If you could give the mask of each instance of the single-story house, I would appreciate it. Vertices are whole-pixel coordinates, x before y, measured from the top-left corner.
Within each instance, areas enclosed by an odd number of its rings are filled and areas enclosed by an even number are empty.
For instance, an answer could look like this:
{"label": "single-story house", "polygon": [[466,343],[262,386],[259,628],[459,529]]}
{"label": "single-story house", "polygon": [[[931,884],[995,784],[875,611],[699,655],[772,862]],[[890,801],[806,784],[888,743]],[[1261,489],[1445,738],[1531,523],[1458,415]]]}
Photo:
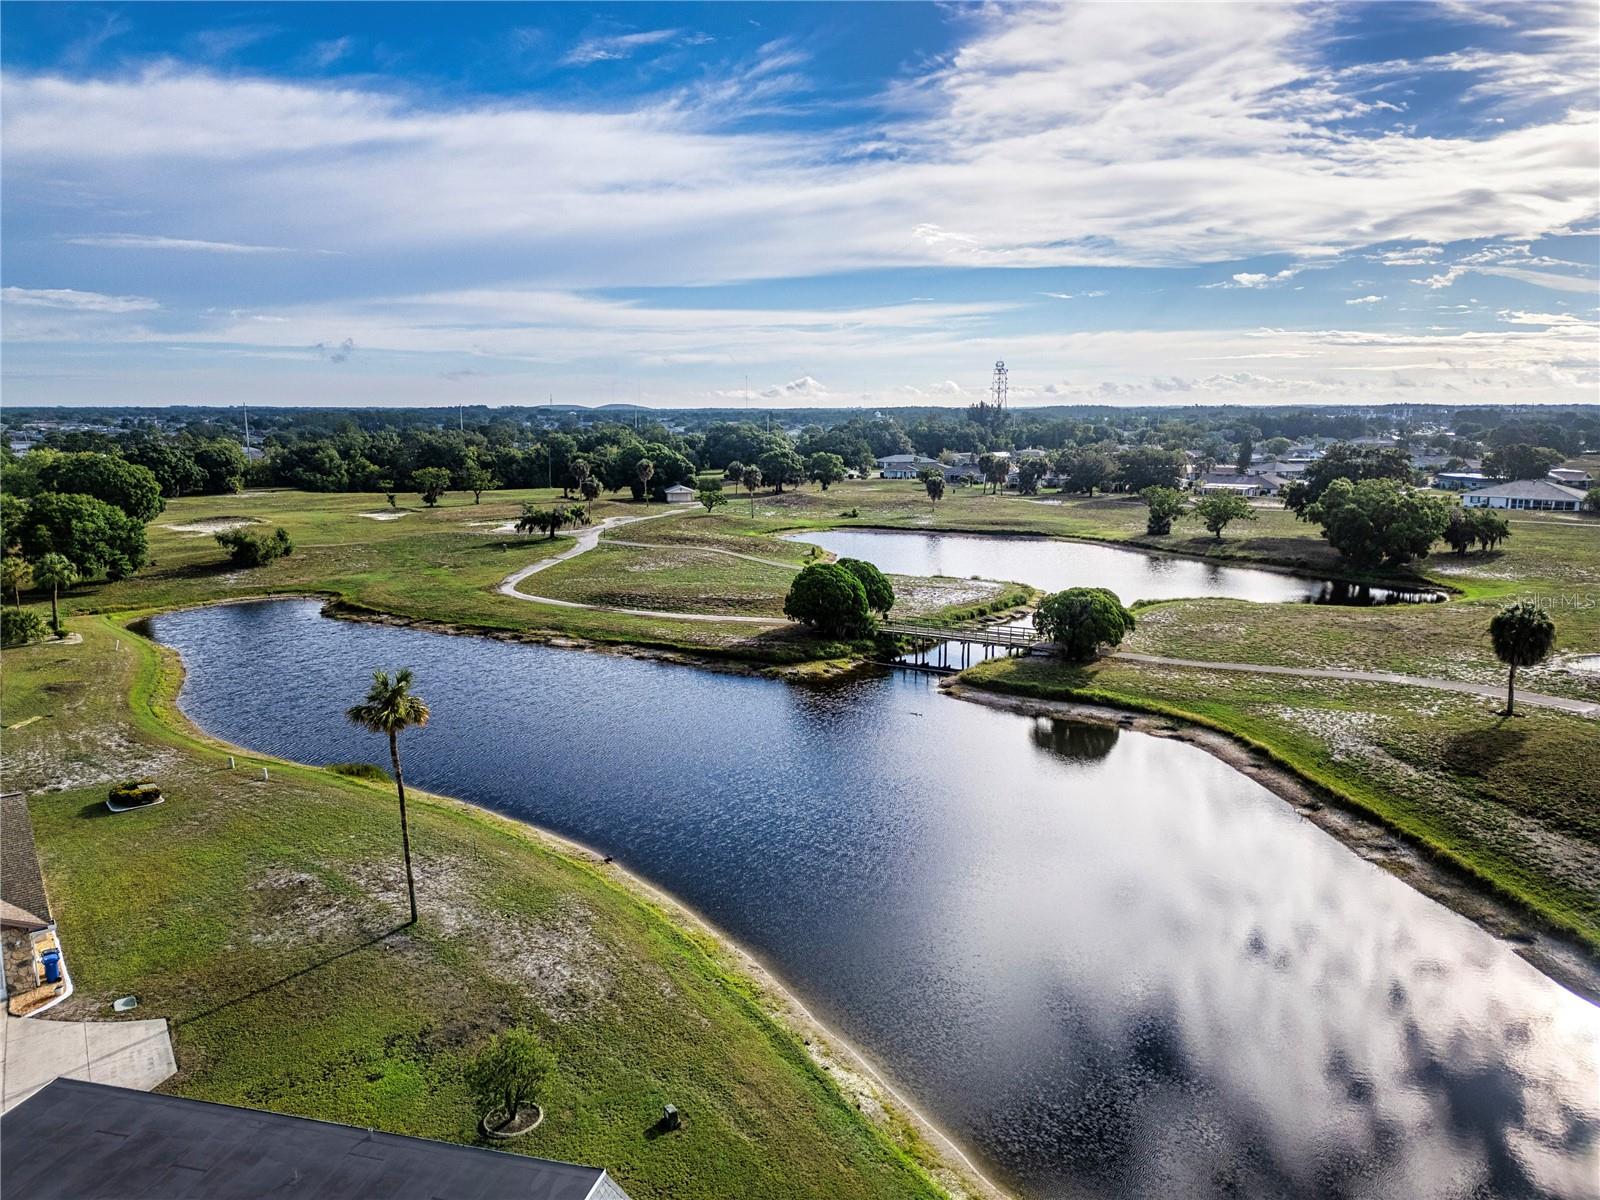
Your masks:
{"label": "single-story house", "polygon": [[671,504],[694,503],[697,498],[697,491],[681,483],[676,483],[664,489],[664,495],[667,503]]}
{"label": "single-story house", "polygon": [[944,466],[943,470],[945,482],[954,484],[982,482],[984,477],[982,471],[975,461],[959,461]]}
{"label": "single-story house", "polygon": [[1541,479],[1516,481],[1483,488],[1465,494],[1462,499],[1463,507],[1528,510],[1567,511],[1576,512],[1581,510],[1586,497],[1583,491]]}
{"label": "single-story house", "polygon": [[1549,471],[1546,478],[1552,482],[1557,484],[1586,490],[1594,482],[1590,472],[1581,469],[1571,468],[1556,468]]}
{"label": "single-story house", "polygon": [[925,469],[942,469],[943,465],[938,460],[915,454],[896,454],[875,459],[881,477],[887,479],[916,479]]}
{"label": "single-story house", "polygon": [[204,1196],[216,1200],[283,1195],[349,1200],[378,1195],[401,1200],[432,1200],[439,1197],[523,1197],[529,1200],[628,1200],[625,1192],[605,1170],[504,1152],[62,1077],[56,1079],[0,1117],[5,1153],[0,1163],[0,1186],[8,1196]]}
{"label": "single-story house", "polygon": [[1435,486],[1443,490],[1462,491],[1473,491],[1490,485],[1494,480],[1484,473],[1476,471],[1439,472],[1435,477]]}
{"label": "single-story house", "polygon": [[1241,475],[1234,473],[1211,473],[1197,480],[1194,486],[1196,491],[1202,494],[1231,492],[1248,498],[1277,495],[1288,482],[1281,477],[1273,475]]}

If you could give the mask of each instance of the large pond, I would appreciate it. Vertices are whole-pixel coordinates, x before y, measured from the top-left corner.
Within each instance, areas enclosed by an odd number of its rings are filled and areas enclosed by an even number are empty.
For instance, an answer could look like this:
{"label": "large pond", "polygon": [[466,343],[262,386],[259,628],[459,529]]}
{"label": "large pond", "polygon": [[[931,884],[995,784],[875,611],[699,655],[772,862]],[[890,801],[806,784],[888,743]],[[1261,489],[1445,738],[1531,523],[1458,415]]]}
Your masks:
{"label": "large pond", "polygon": [[890,573],[919,576],[975,577],[1020,582],[1051,592],[1078,585],[1110,588],[1125,602],[1203,597],[1224,597],[1260,602],[1301,602],[1364,605],[1440,599],[1440,593],[1363,586],[1096,544],[1054,539],[923,532],[837,529],[797,535],[793,539],[816,545],[839,556],[863,559]]}
{"label": "large pond", "polygon": [[275,601],[195,610],[154,619],[154,634],[181,651],[189,670],[179,703],[200,726],[236,743],[311,763],[386,759],[384,742],[343,720],[377,668],[413,667],[434,719],[403,738],[409,777],[422,784],[583,839],[674,892],[752,948],[1007,1182],[1034,1197],[1593,1197],[1600,1135],[1599,1014],[1471,924],[1357,857],[1252,781],[1194,747],[1135,732],[1020,716],[940,695],[927,677],[903,671],[807,688],[626,658],[334,621],[309,602]]}

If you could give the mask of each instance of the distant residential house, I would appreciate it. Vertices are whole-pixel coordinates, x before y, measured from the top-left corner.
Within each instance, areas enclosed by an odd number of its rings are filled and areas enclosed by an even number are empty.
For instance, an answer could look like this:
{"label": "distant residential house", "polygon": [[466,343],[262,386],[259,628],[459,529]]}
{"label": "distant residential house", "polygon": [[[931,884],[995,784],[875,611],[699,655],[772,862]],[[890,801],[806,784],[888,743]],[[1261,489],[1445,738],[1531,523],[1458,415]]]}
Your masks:
{"label": "distant residential house", "polygon": [[984,474],[975,461],[957,461],[944,466],[943,471],[945,482],[954,484],[982,482]]}
{"label": "distant residential house", "polygon": [[1200,478],[1195,485],[1195,490],[1201,494],[1222,493],[1234,493],[1248,498],[1277,495],[1287,481],[1275,476],[1242,475],[1234,473],[1213,473]]}
{"label": "distant residential house", "polygon": [[1594,482],[1590,472],[1581,469],[1569,468],[1556,468],[1549,471],[1546,478],[1552,482],[1563,486],[1586,489]]}
{"label": "distant residential house", "polygon": [[1452,471],[1437,473],[1434,482],[1436,487],[1445,490],[1467,492],[1486,487],[1495,482],[1492,478],[1479,471]]}
{"label": "distant residential house", "polygon": [[1516,481],[1482,488],[1466,493],[1462,499],[1463,507],[1528,510],[1563,511],[1581,511],[1585,498],[1585,492],[1544,479]]}
{"label": "distant residential house", "polygon": [[1281,459],[1273,459],[1250,463],[1245,474],[1253,476],[1275,475],[1284,478],[1296,478],[1304,474],[1308,464],[1304,461],[1289,461]]}
{"label": "distant residential house", "polygon": [[1045,449],[1036,447],[1030,447],[1018,451],[1017,455],[1018,459],[1022,461],[1038,459],[1045,459],[1049,457],[1049,451]]}
{"label": "distant residential house", "polygon": [[887,479],[915,479],[926,469],[942,469],[943,465],[938,460],[915,454],[896,454],[875,459],[881,477]]}
{"label": "distant residential house", "polygon": [[697,495],[695,490],[681,483],[676,483],[663,490],[667,504],[675,504],[692,503],[696,501]]}

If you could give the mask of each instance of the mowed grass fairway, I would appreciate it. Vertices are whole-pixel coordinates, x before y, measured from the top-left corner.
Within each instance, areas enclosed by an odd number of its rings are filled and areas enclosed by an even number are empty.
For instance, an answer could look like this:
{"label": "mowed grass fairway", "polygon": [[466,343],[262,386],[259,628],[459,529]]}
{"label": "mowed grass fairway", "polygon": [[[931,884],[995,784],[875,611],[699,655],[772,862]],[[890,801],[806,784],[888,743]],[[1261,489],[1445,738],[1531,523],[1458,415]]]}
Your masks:
{"label": "mowed grass fairway", "polygon": [[[396,806],[391,787],[273,762],[270,782],[259,781],[261,759],[242,755],[238,771],[226,770],[225,750],[189,729],[170,704],[181,672],[174,658],[105,619],[76,618],[84,643],[6,651],[0,708],[7,731],[7,788],[46,791],[30,802],[41,857],[77,990],[59,1016],[109,1019],[112,998],[137,993],[139,1015],[169,1018],[181,1070],[164,1091],[453,1141],[474,1141],[477,1114],[462,1069],[487,1036],[515,1022],[531,1026],[556,1051],[561,1065],[540,1099],[549,1115],[536,1133],[501,1149],[607,1166],[634,1197],[915,1197],[941,1194],[915,1159],[924,1149],[893,1116],[873,1125],[769,1014],[768,1002],[710,937],[685,930],[587,856],[556,848],[525,827],[449,801],[413,794],[412,821],[420,887],[420,924],[401,929],[405,908]],[[144,773],[161,783],[166,804],[113,817],[103,810],[107,782]],[[683,1130],[663,1137],[645,1136],[669,1101],[685,1113]]]}

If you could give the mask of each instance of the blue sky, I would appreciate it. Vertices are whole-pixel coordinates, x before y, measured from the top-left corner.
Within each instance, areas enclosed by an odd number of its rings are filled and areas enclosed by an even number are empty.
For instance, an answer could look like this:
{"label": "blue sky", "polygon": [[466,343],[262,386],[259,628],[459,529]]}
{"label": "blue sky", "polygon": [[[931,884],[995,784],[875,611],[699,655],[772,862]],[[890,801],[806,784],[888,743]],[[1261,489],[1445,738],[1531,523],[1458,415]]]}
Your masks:
{"label": "blue sky", "polygon": [[1594,401],[1599,394],[1600,6],[1584,3],[1291,5],[560,4],[4,5],[4,388],[9,403],[578,403],[743,404],[797,405],[964,403],[982,392],[996,357],[1010,363],[1013,403]]}

